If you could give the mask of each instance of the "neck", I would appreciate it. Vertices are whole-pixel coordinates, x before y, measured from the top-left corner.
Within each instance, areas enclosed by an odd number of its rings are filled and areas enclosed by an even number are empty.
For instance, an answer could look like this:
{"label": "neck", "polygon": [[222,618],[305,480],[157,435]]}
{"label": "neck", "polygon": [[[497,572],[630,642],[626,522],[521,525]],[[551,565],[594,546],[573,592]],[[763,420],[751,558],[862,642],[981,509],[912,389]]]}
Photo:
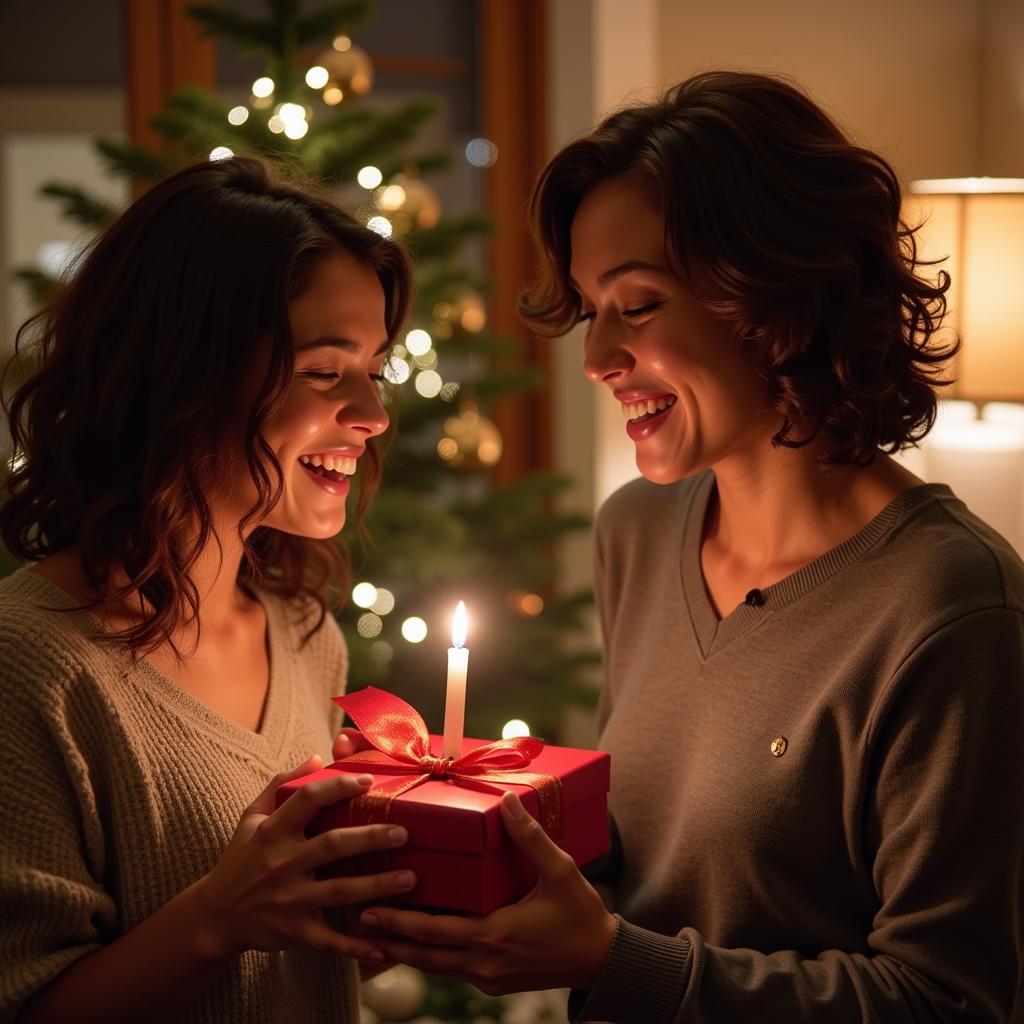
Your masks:
{"label": "neck", "polygon": [[753,456],[743,452],[713,466],[717,487],[705,519],[705,539],[739,569],[755,577],[774,568],[805,564],[857,532],[901,491],[922,482],[882,453],[867,468],[849,465],[824,467],[816,460],[821,448],[812,444],[799,449],[771,448],[768,444]]}

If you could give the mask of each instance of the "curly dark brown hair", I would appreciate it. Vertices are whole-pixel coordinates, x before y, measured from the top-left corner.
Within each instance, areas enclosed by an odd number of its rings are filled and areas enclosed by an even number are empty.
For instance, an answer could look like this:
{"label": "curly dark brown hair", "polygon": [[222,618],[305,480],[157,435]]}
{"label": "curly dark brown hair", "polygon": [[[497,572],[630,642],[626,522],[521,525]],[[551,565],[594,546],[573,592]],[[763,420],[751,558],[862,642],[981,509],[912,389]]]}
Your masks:
{"label": "curly dark brown hair", "polygon": [[880,449],[890,453],[918,442],[933,427],[936,411],[935,388],[947,385],[942,365],[959,351],[959,338],[943,349],[932,338],[945,315],[949,275],[941,270],[935,285],[921,277],[914,228],[901,220],[901,191],[894,169],[880,155],[851,143],[837,126],[807,95],[783,79],[752,73],[712,71],[677,84],[655,102],[615,112],[589,134],[567,145],[550,161],[537,182],[531,202],[531,224],[541,252],[542,276],[520,299],[520,315],[538,331],[551,335],[564,334],[578,319],[582,303],[570,280],[571,224],[583,196],[601,182],[616,178],[634,187],[664,216],[666,259],[680,281],[713,312],[729,321],[757,373],[768,382],[783,424],[772,440],[776,446],[801,447],[823,432],[828,440],[824,463],[869,465]]}
{"label": "curly dark brown hair", "polygon": [[[89,608],[130,598],[145,609],[140,623],[110,637],[138,657],[167,641],[180,657],[172,636],[197,617],[200,597],[189,573],[200,553],[216,536],[209,500],[223,452],[237,441],[239,423],[244,423],[245,455],[259,498],[237,527],[245,549],[239,577],[291,598],[320,605],[314,633],[325,619],[327,584],[345,585],[347,560],[337,543],[294,536],[258,526],[243,537],[245,527],[266,515],[283,496],[283,469],[261,434],[265,423],[283,401],[294,369],[288,305],[308,287],[317,262],[340,248],[375,270],[384,290],[387,336],[393,340],[405,322],[411,294],[411,267],[404,248],[363,226],[307,183],[300,186],[253,157],[199,163],[166,178],[135,201],[92,245],[49,305],[18,330],[16,354],[31,343],[38,368],[4,403],[17,456],[0,513],[0,534],[9,551],[31,562],[76,544],[98,598]],[[355,516],[362,516],[379,482],[381,451],[369,441]],[[265,372],[252,405],[242,408],[241,383],[263,345],[270,349]]]}

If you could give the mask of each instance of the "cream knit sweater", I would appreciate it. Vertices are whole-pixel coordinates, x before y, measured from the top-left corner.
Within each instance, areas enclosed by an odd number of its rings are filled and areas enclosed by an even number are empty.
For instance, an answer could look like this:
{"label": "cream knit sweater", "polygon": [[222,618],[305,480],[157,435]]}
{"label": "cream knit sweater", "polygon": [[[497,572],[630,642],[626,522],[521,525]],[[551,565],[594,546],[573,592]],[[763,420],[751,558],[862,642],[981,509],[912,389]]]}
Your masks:
{"label": "cream knit sweater", "polygon": [[[276,773],[296,766],[315,752],[328,759],[342,713],[329,699],[344,690],[347,658],[341,634],[331,616],[305,646],[300,646],[305,629],[296,610],[270,594],[259,595],[267,613],[271,660],[270,685],[261,729],[255,733],[217,714],[143,660],[133,667],[127,655],[95,642],[96,620],[86,613],[51,610],[74,607],[74,599],[39,575],[22,569],[0,584],[0,1021],[14,1020],[25,1001],[70,965],[137,925],[214,866],[245,809]],[[356,1022],[358,975],[354,961],[318,951],[295,949],[276,953],[247,951],[178,1020],[192,1022]]]}

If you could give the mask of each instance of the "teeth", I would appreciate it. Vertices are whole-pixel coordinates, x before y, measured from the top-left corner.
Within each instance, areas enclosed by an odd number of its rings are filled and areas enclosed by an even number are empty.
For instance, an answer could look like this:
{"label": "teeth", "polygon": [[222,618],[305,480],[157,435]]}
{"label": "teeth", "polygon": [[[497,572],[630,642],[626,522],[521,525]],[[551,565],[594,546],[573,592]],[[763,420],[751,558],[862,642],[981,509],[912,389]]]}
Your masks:
{"label": "teeth", "polygon": [[351,476],[355,474],[358,461],[354,458],[328,454],[326,455],[300,455],[300,461],[305,465],[310,465],[323,468],[330,471],[338,472],[344,475]]}
{"label": "teeth", "polygon": [[632,402],[625,402],[621,403],[623,415],[626,420],[638,419],[646,415],[650,415],[671,407],[675,401],[674,397],[663,397],[656,399],[651,399]]}

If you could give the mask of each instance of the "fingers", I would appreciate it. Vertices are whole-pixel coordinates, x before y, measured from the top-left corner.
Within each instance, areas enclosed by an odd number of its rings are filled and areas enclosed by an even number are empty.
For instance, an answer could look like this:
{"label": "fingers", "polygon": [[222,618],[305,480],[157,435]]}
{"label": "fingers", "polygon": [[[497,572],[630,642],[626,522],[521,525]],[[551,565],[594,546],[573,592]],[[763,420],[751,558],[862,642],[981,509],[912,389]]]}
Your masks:
{"label": "fingers", "polygon": [[304,944],[317,949],[333,951],[345,956],[372,963],[383,963],[386,955],[379,947],[366,940],[336,931],[323,921],[309,921],[301,938]]}
{"label": "fingers", "polygon": [[262,814],[269,814],[273,812],[276,791],[283,783],[318,770],[322,767],[322,759],[319,755],[313,754],[304,762],[291,770],[278,773],[270,780],[265,788],[247,809]]}
{"label": "fingers", "polygon": [[503,796],[500,804],[503,820],[508,834],[517,847],[533,862],[542,878],[549,881],[561,881],[578,870],[573,859],[556,845],[539,824],[526,810],[514,792],[508,790]]}
{"label": "fingers", "polygon": [[399,910],[385,907],[373,907],[362,913],[359,918],[362,923],[413,939],[419,943],[437,946],[469,946],[480,937],[482,930],[479,918],[427,914],[420,912]]}
{"label": "fingers", "polygon": [[301,902],[318,907],[335,907],[368,902],[408,893],[415,888],[417,881],[415,874],[407,869],[371,875],[343,877],[308,883],[300,898]]}
{"label": "fingers", "polygon": [[427,973],[444,974],[469,979],[473,976],[473,970],[478,961],[478,955],[469,949],[421,945],[411,942],[379,938],[375,938],[374,942],[389,959],[412,966]]}
{"label": "fingers", "polygon": [[372,783],[372,777],[367,775],[354,776],[343,773],[339,773],[304,785],[263,821],[257,829],[257,833],[269,840],[276,840],[285,836],[300,833],[319,810],[343,799],[348,799],[361,795]]}
{"label": "fingers", "polygon": [[382,824],[378,825],[340,828],[321,833],[303,844],[302,852],[295,859],[295,868],[301,871],[311,871],[324,864],[341,859],[372,851],[390,849],[401,846],[408,840],[407,830],[399,826]]}
{"label": "fingers", "polygon": [[336,760],[340,760],[362,750],[373,749],[372,745],[359,730],[346,727],[339,732],[334,741],[333,748],[333,755]]}

